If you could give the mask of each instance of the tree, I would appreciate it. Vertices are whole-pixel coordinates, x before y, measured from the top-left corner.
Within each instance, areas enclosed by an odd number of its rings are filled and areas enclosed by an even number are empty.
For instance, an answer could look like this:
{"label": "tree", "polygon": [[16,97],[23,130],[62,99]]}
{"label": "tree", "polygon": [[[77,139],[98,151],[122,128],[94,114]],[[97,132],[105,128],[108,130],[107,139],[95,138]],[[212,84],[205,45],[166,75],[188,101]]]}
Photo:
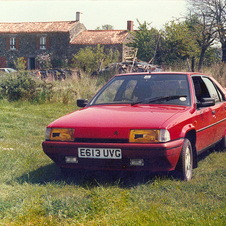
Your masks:
{"label": "tree", "polygon": [[111,25],[107,24],[103,25],[101,26],[103,27],[97,27],[96,30],[112,30],[115,28]]}
{"label": "tree", "polygon": [[196,58],[199,51],[199,49],[197,43],[195,42],[188,25],[189,25],[188,21],[178,22],[172,21],[170,22],[165,24],[164,29],[162,32],[162,36],[163,38],[161,42],[161,52],[162,58],[165,63],[169,65],[172,65],[179,61],[183,61],[187,60],[188,63],[190,58],[192,62],[192,68],[190,69],[190,63],[188,68],[193,71],[194,71],[195,58]]}
{"label": "tree", "polygon": [[214,42],[216,39],[216,31],[214,27],[214,22],[213,20],[209,20],[203,12],[199,17],[195,14],[191,15],[189,19],[187,20],[189,25],[190,30],[200,49],[199,60],[198,67],[198,71],[201,71],[202,68],[205,55],[206,52],[210,46],[214,44]]}
{"label": "tree", "polygon": [[[208,26],[208,30],[210,31],[210,27],[212,31],[208,33],[210,34],[208,35],[213,34],[212,38],[216,38],[216,33],[218,36],[218,40],[220,41],[222,49],[222,61],[226,63],[226,1],[224,0],[187,0],[188,2],[191,6],[190,10],[197,18],[201,17],[206,26]],[[211,38],[209,38],[210,42]]]}
{"label": "tree", "polygon": [[79,68],[86,72],[91,73],[91,74],[98,71],[98,69],[99,71],[101,66],[105,66],[113,62],[117,62],[119,58],[119,52],[117,51],[118,50],[114,51],[111,49],[106,52],[105,53],[104,46],[97,45],[96,47],[88,47],[80,49],[78,53],[73,56],[73,60],[74,66]]}
{"label": "tree", "polygon": [[157,29],[150,27],[150,24],[145,21],[144,22],[143,24],[141,23],[137,20],[139,26],[137,31],[133,31],[131,32],[133,35],[133,41],[127,44],[130,47],[136,48],[138,49],[137,58],[144,61],[148,62],[155,57],[156,54],[158,50],[157,48],[158,46],[160,35]]}

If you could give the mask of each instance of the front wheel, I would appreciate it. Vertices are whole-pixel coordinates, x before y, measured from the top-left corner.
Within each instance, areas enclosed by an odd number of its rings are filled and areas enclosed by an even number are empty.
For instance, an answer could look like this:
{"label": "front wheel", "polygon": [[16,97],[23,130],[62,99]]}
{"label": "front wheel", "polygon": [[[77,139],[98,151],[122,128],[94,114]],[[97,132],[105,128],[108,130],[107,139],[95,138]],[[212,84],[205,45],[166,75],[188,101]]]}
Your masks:
{"label": "front wheel", "polygon": [[180,161],[181,161],[180,165],[180,169],[181,175],[183,180],[188,181],[190,181],[192,177],[193,161],[193,152],[191,142],[186,138],[185,138],[181,153],[181,157]]}

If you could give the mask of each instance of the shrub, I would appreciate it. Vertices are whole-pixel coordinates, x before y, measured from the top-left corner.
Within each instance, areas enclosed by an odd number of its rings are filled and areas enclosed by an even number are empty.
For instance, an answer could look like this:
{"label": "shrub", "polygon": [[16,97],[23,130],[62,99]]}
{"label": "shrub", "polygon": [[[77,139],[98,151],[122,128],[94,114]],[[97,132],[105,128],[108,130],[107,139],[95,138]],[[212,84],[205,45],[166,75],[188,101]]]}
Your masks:
{"label": "shrub", "polygon": [[99,45],[95,46],[97,47],[87,47],[79,50],[78,54],[75,54],[72,61],[74,67],[77,67],[82,70],[86,72],[91,74],[97,71],[100,67],[101,66],[105,66],[109,64],[109,63],[116,62],[119,60],[119,52],[116,50],[114,51],[111,49],[106,52],[104,51],[104,47],[102,47]]}
{"label": "shrub", "polygon": [[32,100],[34,97],[36,87],[35,86],[35,81],[26,73],[11,73],[4,76],[3,76],[1,81],[0,86],[1,97],[5,98],[10,101],[16,101],[21,99],[25,99]]}
{"label": "shrub", "polygon": [[40,103],[42,103],[50,101],[53,95],[53,85],[50,83],[46,83],[45,81],[39,80],[35,80],[33,76],[28,73],[24,71],[24,72],[15,73],[11,73],[6,75],[1,76],[0,85],[0,98],[3,99],[5,98],[9,101],[14,101],[23,100],[34,101]]}
{"label": "shrub", "polygon": [[43,69],[47,69],[52,67],[51,62],[51,54],[47,53],[42,53],[44,54],[41,54],[36,57],[36,61],[38,62],[40,68]]}
{"label": "shrub", "polygon": [[26,68],[26,62],[24,58],[25,57],[19,57],[19,59],[18,57],[16,61],[14,61],[15,68],[19,71],[24,71]]}

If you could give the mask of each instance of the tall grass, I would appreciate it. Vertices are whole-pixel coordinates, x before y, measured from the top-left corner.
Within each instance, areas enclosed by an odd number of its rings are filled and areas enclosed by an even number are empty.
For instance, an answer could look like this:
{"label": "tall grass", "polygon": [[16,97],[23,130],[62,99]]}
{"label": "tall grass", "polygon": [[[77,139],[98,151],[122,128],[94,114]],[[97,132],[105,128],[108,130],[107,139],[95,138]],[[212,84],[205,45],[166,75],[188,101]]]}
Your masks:
{"label": "tall grass", "polygon": [[203,72],[213,76],[223,87],[226,87],[226,64],[224,63],[220,64],[216,64],[211,66],[213,67],[204,67]]}

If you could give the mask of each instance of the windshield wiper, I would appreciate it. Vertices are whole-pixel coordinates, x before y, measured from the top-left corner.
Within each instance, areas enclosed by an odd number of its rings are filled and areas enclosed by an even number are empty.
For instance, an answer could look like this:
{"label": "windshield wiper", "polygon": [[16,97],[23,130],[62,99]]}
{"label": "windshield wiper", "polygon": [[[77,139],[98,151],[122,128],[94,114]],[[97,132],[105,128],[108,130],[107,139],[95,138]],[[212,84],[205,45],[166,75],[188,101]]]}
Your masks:
{"label": "windshield wiper", "polygon": [[187,97],[187,95],[174,95],[172,96],[163,96],[152,98],[146,98],[146,99],[134,102],[131,103],[132,107],[133,106],[140,103],[147,103],[145,104],[152,103],[158,101],[164,101],[162,100],[168,101],[181,98],[182,97]]}

